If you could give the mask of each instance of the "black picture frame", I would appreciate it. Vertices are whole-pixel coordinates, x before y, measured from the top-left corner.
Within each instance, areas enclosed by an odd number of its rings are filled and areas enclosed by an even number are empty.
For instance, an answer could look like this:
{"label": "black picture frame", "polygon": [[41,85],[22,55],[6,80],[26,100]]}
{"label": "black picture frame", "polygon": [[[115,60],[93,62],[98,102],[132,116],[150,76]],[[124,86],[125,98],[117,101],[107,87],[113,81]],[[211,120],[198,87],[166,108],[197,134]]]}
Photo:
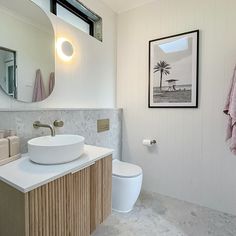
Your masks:
{"label": "black picture frame", "polygon": [[[197,30],[187,32],[160,38],[149,41],[149,70],[148,93],[148,108],[198,108],[199,102],[198,104],[199,70],[199,39],[200,31]],[[159,71],[159,87],[154,85],[158,80],[154,81],[154,74]],[[181,69],[189,63],[188,72],[180,73]],[[165,81],[167,84],[163,90],[162,86],[163,82],[163,75],[170,79]],[[174,76],[179,74],[183,84],[176,85],[177,81],[181,81]],[[178,43],[181,50],[177,51],[173,45]],[[192,68],[191,79],[188,78],[190,67]],[[173,69],[171,63],[166,62],[166,58],[169,58],[173,63]],[[175,75],[171,75],[171,69],[175,70]],[[185,81],[191,81],[191,84],[184,84]],[[161,59],[161,55],[165,58],[165,59]],[[191,55],[191,61],[189,60]],[[168,56],[168,54],[173,54]]]}

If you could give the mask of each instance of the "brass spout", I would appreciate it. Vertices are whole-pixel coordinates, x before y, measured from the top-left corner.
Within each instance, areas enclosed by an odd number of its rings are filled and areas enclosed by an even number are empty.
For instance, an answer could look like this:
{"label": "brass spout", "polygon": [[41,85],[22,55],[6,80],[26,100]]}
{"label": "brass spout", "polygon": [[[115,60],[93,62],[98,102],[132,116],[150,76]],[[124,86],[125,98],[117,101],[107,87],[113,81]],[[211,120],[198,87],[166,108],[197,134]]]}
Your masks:
{"label": "brass spout", "polygon": [[36,121],[33,123],[33,127],[36,129],[40,128],[43,127],[41,128],[46,128],[50,129],[51,133],[51,136],[54,137],[55,135],[55,130],[53,126],[52,125],[44,124],[43,125],[40,121]]}

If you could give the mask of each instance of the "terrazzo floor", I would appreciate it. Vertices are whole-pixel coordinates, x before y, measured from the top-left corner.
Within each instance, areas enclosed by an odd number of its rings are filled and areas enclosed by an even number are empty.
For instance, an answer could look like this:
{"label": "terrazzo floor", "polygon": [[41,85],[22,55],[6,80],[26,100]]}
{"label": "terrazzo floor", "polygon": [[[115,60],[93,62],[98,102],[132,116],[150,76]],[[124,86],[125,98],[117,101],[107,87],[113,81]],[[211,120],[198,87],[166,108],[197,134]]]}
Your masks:
{"label": "terrazzo floor", "polygon": [[232,216],[228,214],[211,210],[206,208],[174,199],[156,194],[142,193],[133,211],[127,214],[121,214],[113,212],[113,213],[97,230],[92,236],[236,236],[236,216]]}

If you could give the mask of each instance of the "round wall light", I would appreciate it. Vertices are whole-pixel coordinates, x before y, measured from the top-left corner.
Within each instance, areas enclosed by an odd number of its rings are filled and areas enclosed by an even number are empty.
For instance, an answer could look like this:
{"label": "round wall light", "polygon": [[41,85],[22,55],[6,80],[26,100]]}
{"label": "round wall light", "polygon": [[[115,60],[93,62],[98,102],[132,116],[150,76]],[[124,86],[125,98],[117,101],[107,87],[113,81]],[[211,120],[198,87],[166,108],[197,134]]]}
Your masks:
{"label": "round wall light", "polygon": [[62,60],[66,61],[70,61],[72,59],[74,52],[73,46],[67,39],[63,38],[59,38],[57,41],[57,42],[56,46],[58,55]]}

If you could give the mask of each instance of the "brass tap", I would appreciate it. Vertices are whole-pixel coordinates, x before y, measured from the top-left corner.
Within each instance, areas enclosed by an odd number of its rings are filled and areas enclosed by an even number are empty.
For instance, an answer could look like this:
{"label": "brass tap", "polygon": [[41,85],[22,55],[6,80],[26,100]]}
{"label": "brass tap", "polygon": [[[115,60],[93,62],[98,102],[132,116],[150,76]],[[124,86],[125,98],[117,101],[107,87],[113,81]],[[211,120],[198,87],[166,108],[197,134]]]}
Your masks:
{"label": "brass tap", "polygon": [[49,128],[51,132],[51,136],[53,136],[54,138],[55,134],[55,130],[53,126],[52,125],[44,124],[43,124],[39,121],[35,121],[33,124],[33,126],[35,129],[42,128],[40,127],[45,128]]}
{"label": "brass tap", "polygon": [[64,126],[64,122],[60,120],[55,120],[53,124],[55,128],[56,127],[60,127],[59,128]]}

